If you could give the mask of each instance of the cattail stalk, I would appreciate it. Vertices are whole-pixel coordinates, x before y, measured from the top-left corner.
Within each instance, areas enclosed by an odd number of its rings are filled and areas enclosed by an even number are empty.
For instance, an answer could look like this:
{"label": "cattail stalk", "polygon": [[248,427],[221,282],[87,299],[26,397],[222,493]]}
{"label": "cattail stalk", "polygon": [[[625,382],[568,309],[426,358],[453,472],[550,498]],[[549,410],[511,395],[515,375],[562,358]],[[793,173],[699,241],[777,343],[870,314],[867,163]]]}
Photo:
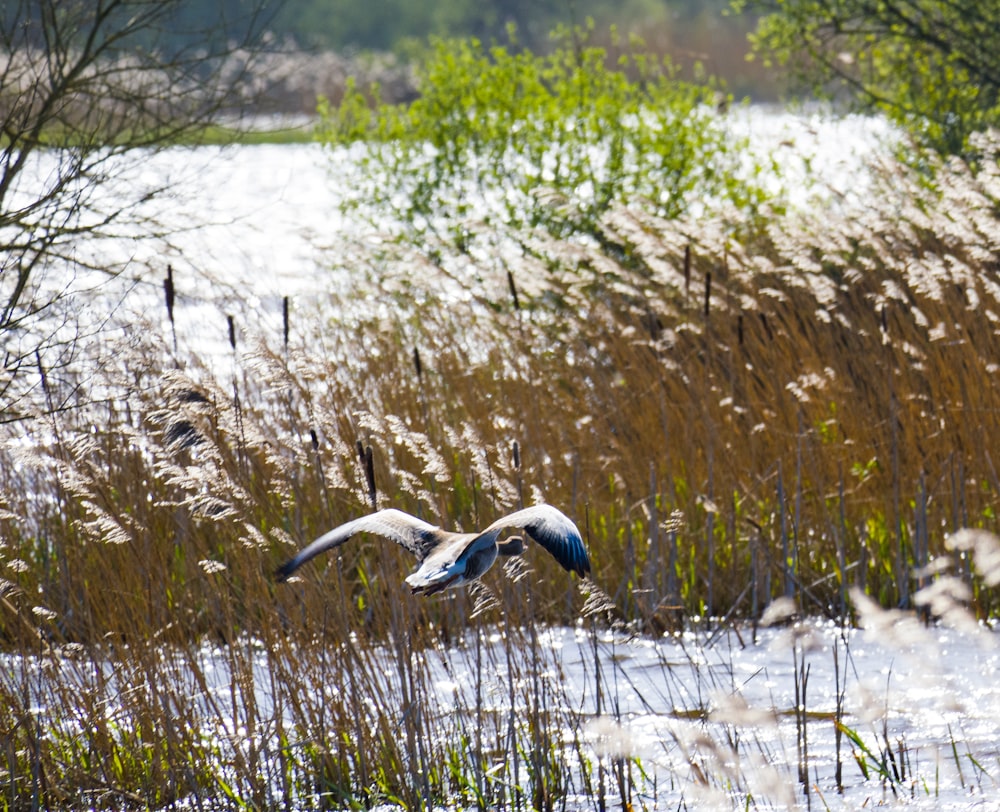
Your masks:
{"label": "cattail stalk", "polygon": [[290,327],[289,296],[285,295],[282,300],[282,322],[283,346],[286,353],[288,349],[290,332]]}
{"label": "cattail stalk", "polygon": [[164,284],[165,302],[171,329],[173,349],[176,355],[177,350],[177,339],[174,310],[175,302],[175,290],[172,265],[168,264],[166,276],[164,280]]}

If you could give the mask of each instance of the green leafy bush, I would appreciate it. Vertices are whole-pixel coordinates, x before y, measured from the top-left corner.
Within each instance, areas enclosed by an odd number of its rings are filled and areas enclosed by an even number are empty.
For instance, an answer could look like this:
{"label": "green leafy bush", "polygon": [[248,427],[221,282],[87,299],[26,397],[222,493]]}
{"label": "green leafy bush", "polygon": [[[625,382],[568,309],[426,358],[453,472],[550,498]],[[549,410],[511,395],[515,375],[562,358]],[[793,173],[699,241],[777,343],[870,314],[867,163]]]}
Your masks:
{"label": "green leafy bush", "polygon": [[765,12],[751,38],[756,55],[791,72],[814,92],[853,100],[861,109],[882,113],[911,133],[918,143],[944,155],[976,157],[977,151],[969,136],[1000,123],[1000,10],[996,3],[982,3],[977,0],[919,0],[902,4],[848,0],[832,4],[823,0],[735,0],[736,10],[748,8]]}
{"label": "green leafy bush", "polygon": [[373,104],[353,87],[337,108],[323,103],[321,137],[331,145],[367,144],[365,178],[348,198],[352,204],[373,204],[380,217],[388,207],[404,224],[423,232],[429,225],[477,216],[494,227],[543,225],[559,234],[590,230],[614,202],[645,200],[659,216],[676,217],[707,201],[728,201],[740,207],[759,206],[765,195],[739,161],[740,145],[726,128],[719,108],[729,102],[710,81],[698,85],[679,80],[670,61],[644,53],[639,42],[624,44],[612,37],[618,56],[586,43],[588,31],[557,31],[555,48],[545,56],[500,44],[488,48],[475,39],[433,41],[418,76],[420,97],[408,105]]}

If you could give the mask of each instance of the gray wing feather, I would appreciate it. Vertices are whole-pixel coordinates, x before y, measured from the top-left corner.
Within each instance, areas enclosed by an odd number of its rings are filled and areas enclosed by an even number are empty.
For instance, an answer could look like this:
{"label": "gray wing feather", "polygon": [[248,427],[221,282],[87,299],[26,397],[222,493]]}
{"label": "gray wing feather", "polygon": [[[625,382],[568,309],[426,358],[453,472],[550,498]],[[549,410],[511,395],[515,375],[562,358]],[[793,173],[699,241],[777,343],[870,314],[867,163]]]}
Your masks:
{"label": "gray wing feather", "polygon": [[345,523],[319,537],[278,569],[275,575],[279,581],[287,580],[295,570],[318,555],[343,544],[359,533],[371,533],[395,541],[422,561],[436,540],[437,527],[405,512],[394,509],[386,509]]}
{"label": "gray wing feather", "polygon": [[536,542],[549,552],[566,570],[575,572],[582,577],[591,572],[591,565],[578,528],[571,519],[554,507],[546,504],[542,504],[520,510],[499,519],[489,526],[487,530],[511,528],[523,529]]}

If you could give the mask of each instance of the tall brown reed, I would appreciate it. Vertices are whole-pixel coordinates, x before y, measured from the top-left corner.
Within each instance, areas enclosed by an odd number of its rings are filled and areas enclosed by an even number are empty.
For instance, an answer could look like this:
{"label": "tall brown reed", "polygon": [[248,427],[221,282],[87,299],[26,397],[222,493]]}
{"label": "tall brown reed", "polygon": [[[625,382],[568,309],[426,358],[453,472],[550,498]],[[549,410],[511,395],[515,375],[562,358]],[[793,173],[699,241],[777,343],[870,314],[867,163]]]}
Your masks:
{"label": "tall brown reed", "polygon": [[[279,588],[270,573],[297,546],[339,522],[390,503],[451,528],[473,528],[520,504],[546,499],[576,518],[590,546],[595,583],[615,595],[627,620],[648,631],[675,628],[685,617],[753,614],[780,594],[795,599],[804,613],[844,613],[851,581],[884,606],[908,601],[915,570],[948,551],[970,572],[967,549],[944,550],[945,533],[962,525],[995,530],[999,481],[988,440],[1000,431],[996,367],[1000,305],[994,177],[947,169],[933,193],[898,167],[888,167],[884,191],[818,219],[662,221],[637,206],[609,213],[594,238],[568,241],[535,231],[518,234],[517,289],[506,266],[444,244],[375,258],[394,304],[359,313],[354,290],[333,299],[328,319],[237,345],[231,320],[235,381],[189,359],[177,370],[172,335],[131,337],[114,359],[86,380],[46,381],[46,389],[102,393],[67,410],[6,426],[1,460],[0,639],[5,649],[33,657],[0,686],[0,734],[12,804],[168,805],[181,798],[227,795],[261,808],[291,790],[322,804],[370,804],[387,797],[417,808],[457,791],[484,808],[496,801],[550,805],[570,791],[554,759],[553,685],[514,653],[543,658],[533,636],[538,624],[573,622],[583,606],[572,580],[545,555],[529,554],[530,580],[513,584],[496,571],[485,580],[499,606],[474,614],[470,595],[420,602],[400,592],[411,559],[393,545],[361,538]],[[424,661],[440,643],[464,645],[469,627],[493,623],[512,642],[505,659],[480,670],[506,674],[506,706],[479,699],[449,726],[436,717]],[[199,710],[168,683],[162,646],[174,647],[169,679],[186,680],[202,710],[226,723],[206,737]],[[980,615],[995,614],[997,597],[972,578],[969,598]],[[224,680],[202,660],[206,642],[226,647]],[[393,653],[385,671],[369,671],[375,644]],[[687,288],[698,277],[706,279],[704,302],[690,303]],[[458,754],[446,743],[467,740],[474,718],[476,747]],[[263,741],[281,740],[281,759],[265,759]],[[32,715],[42,690],[57,715]],[[222,766],[204,770],[208,750]],[[258,694],[263,667],[270,696]]]}

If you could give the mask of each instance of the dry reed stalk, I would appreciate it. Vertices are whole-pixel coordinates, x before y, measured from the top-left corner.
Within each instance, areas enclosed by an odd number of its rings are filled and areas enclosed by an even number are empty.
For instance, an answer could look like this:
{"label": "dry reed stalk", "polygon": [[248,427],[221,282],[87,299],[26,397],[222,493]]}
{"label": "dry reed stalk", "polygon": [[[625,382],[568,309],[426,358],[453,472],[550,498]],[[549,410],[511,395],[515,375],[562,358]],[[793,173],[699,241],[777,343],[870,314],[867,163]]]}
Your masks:
{"label": "dry reed stalk", "polygon": [[[941,183],[939,200],[906,175],[893,175],[887,189],[817,223],[789,216],[757,230],[742,222],[666,222],[635,207],[609,212],[601,227],[615,239],[566,241],[540,232],[521,235],[524,266],[477,264],[474,253],[439,272],[461,284],[460,267],[479,276],[464,299],[400,296],[398,312],[295,327],[303,346],[290,346],[286,301],[280,353],[267,349],[267,336],[238,356],[235,318],[228,319],[233,375],[224,379],[192,359],[179,373],[175,351],[151,330],[99,367],[55,376],[38,360],[40,420],[5,424],[0,460],[1,641],[6,650],[49,659],[69,645],[84,647],[78,667],[59,670],[48,719],[29,714],[40,677],[27,665],[4,687],[0,713],[11,785],[18,798],[57,804],[83,789],[94,806],[217,797],[229,781],[241,797],[266,806],[276,786],[337,803],[372,803],[392,791],[416,806],[445,793],[447,781],[434,771],[463,729],[435,719],[426,656],[496,623],[507,637],[491,663],[477,647],[473,784],[480,803],[548,804],[569,790],[555,778],[558,688],[540,677],[539,624],[574,622],[582,605],[547,558],[528,554],[534,577],[512,584],[498,571],[486,579],[498,602],[470,619],[470,599],[460,594],[419,602],[399,590],[410,561],[394,547],[361,540],[293,589],[277,589],[269,573],[290,548],[383,501],[452,527],[468,526],[516,505],[544,500],[585,510],[596,583],[614,593],[627,621],[648,623],[663,597],[674,617],[747,605],[755,618],[777,595],[796,596],[803,612],[851,611],[844,596],[850,571],[863,593],[890,607],[909,600],[908,574],[943,580],[920,568],[947,551],[956,556],[980,617],[998,612],[991,534],[945,538],[944,528],[995,531],[998,478],[987,441],[1000,432],[996,315],[1000,308],[993,178],[978,180],[957,166]],[[213,758],[204,716],[225,720],[223,772],[204,772]],[[226,677],[217,685],[202,655],[207,640],[225,646]],[[175,653],[187,682],[178,687],[162,673],[164,646]],[[372,674],[364,668],[391,642],[395,669]],[[710,771],[724,747],[690,755],[690,769]],[[504,702],[492,708],[483,674],[498,674]],[[688,293],[699,273],[705,281],[703,306],[691,312]],[[263,669],[269,683],[271,710],[253,690]],[[621,762],[611,765],[623,799],[630,781]],[[268,761],[262,741],[284,741],[278,761]],[[594,657],[594,683],[606,688],[606,662]],[[905,490],[916,485],[915,511],[902,510]],[[120,707],[107,705],[110,685],[123,686]],[[893,754],[899,776],[910,775],[905,752]],[[718,500],[730,517],[704,507]]]}

